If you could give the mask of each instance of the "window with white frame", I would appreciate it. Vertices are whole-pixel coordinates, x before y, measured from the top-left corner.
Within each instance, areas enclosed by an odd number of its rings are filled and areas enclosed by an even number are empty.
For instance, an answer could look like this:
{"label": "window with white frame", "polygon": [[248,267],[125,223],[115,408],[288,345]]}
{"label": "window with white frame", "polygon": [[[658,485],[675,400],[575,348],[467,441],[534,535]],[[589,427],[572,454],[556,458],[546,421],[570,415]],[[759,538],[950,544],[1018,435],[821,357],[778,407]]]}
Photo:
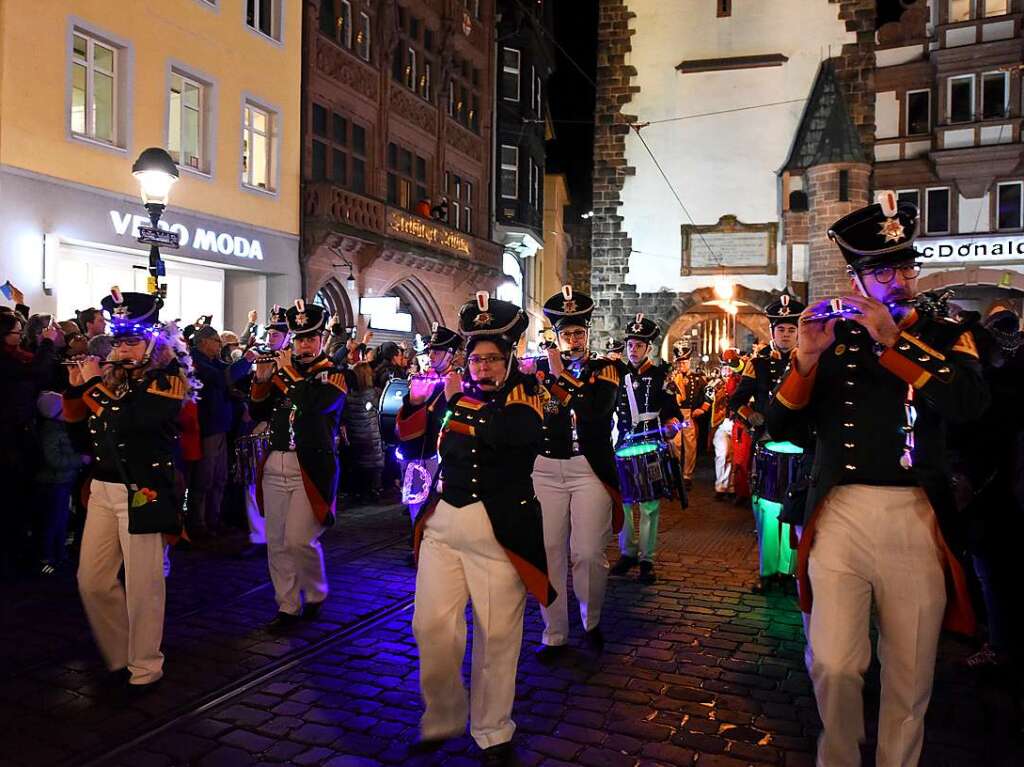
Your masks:
{"label": "window with white frame", "polygon": [[168,151],[176,163],[182,166],[205,172],[209,170],[207,161],[206,114],[208,99],[208,85],[177,71],[172,70],[169,96],[168,123]]}
{"label": "window with white frame", "polygon": [[984,13],[985,17],[991,17],[1003,15],[1009,13],[1009,0],[984,0]]}
{"label": "window with white frame", "polygon": [[975,79],[974,75],[965,75],[948,78],[947,83],[948,87],[947,98],[947,114],[948,122],[952,124],[970,122],[974,121],[974,106],[975,102],[974,95]]}
{"label": "window with white frame", "polygon": [[532,159],[530,160],[531,172],[531,180],[530,200],[531,206],[535,209],[539,209],[540,205],[540,186],[541,170],[539,165]]}
{"label": "window with white frame", "polygon": [[519,50],[505,47],[503,53],[502,97],[508,101],[518,102],[520,98],[520,67],[521,55]]}
{"label": "window with white frame", "polygon": [[897,190],[897,201],[910,203],[919,209],[920,207],[920,192],[916,188],[911,190]]}
{"label": "window with white frame", "polygon": [[1006,116],[1009,102],[1009,74],[1005,72],[991,72],[982,74],[981,98],[982,102],[981,106],[983,119],[998,119]]}
{"label": "window with white frame", "polygon": [[518,199],[518,160],[519,150],[517,146],[502,145],[501,150],[501,194],[503,198],[514,199]]}
{"label": "window with white frame", "polygon": [[473,183],[454,172],[446,172],[444,191],[449,203],[449,216],[448,221],[450,226],[468,233],[472,233],[473,203]]}
{"label": "window with white frame", "polygon": [[926,190],[926,234],[946,234],[950,232],[950,188],[934,188]]}
{"label": "window with white frame", "polygon": [[533,99],[533,109],[538,118],[543,118],[542,107],[542,82],[540,76],[534,72]]}
{"label": "window with white frame", "polygon": [[370,61],[371,53],[371,20],[368,14],[361,12],[359,15],[359,29],[356,36],[356,47],[357,55],[365,61]]}
{"label": "window with white frame", "polygon": [[449,80],[448,97],[448,117],[455,117],[456,97],[456,86],[454,80]]}
{"label": "window with white frame", "polygon": [[1024,228],[1024,209],[1021,204],[1024,197],[1022,193],[1022,182],[1017,181],[997,184],[997,230],[1014,230]]}
{"label": "window with white frame", "polygon": [[463,187],[463,229],[466,233],[471,234],[473,229],[472,222],[473,188],[473,184],[469,181],[465,181]]}
{"label": "window with white frame", "polygon": [[432,75],[432,66],[429,62],[425,62],[422,69],[419,79],[418,88],[418,92],[421,97],[429,101],[432,95],[431,85]]}
{"label": "window with white frame", "polygon": [[246,0],[246,24],[251,28],[274,40],[280,40],[280,13],[282,0]]}
{"label": "window with white frame", "polygon": [[70,114],[70,126],[73,134],[114,144],[118,144],[118,52],[115,47],[99,40],[80,30],[75,30],[72,37],[72,80]]}
{"label": "window with white frame", "polygon": [[405,65],[403,74],[406,87],[412,90],[416,90],[417,71],[416,50],[408,47],[405,61]]}
{"label": "window with white frame", "polygon": [[929,134],[931,129],[930,119],[931,115],[931,90],[918,90],[916,91],[908,91],[906,95],[906,135],[911,136]]}
{"label": "window with white frame", "polygon": [[245,186],[269,191],[273,190],[273,169],[276,114],[265,108],[247,102],[244,107],[243,122],[243,131],[242,182]]}
{"label": "window with white frame", "polygon": [[966,21],[971,18],[972,4],[974,0],[948,0],[948,22],[951,23]]}

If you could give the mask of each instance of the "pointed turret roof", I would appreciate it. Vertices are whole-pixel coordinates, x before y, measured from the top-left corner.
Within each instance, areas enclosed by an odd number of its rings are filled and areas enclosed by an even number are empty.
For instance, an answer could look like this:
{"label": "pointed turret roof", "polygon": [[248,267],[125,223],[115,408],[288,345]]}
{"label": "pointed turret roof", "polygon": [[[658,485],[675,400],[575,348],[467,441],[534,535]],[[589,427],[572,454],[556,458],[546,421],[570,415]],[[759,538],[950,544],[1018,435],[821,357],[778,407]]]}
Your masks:
{"label": "pointed turret roof", "polygon": [[799,170],[822,164],[848,162],[867,162],[866,154],[861,143],[857,129],[850,117],[844,93],[836,73],[833,59],[826,59],[820,66],[818,75],[804,111],[789,158],[783,170]]}

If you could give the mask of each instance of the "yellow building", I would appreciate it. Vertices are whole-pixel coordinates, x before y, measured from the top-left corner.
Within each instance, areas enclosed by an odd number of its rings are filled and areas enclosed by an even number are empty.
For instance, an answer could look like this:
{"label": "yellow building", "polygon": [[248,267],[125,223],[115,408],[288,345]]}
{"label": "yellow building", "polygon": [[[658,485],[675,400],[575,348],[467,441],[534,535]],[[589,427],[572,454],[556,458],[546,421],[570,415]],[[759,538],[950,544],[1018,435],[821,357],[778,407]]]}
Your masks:
{"label": "yellow building", "polygon": [[565,209],[571,202],[566,177],[562,174],[544,174],[543,246],[527,266],[526,309],[532,320],[527,336],[531,351],[545,325],[542,308],[546,299],[558,292],[568,281],[567,258],[572,245],[572,239],[565,227]]}
{"label": "yellow building", "polygon": [[299,294],[299,239],[301,4],[298,0],[165,0],[149,3],[114,0],[0,0],[0,283],[8,279],[23,291],[33,312],[54,312],[59,320],[73,316],[73,310],[97,305],[112,285],[144,290],[146,249],[135,241],[137,226],[148,223],[130,167],[145,147],[156,146],[170,150],[181,172],[161,224],[180,234],[181,249],[166,252],[168,295],[163,317],[191,321],[201,314],[213,314],[215,327],[243,328],[246,311],[257,307],[262,318],[269,303],[286,303]]}

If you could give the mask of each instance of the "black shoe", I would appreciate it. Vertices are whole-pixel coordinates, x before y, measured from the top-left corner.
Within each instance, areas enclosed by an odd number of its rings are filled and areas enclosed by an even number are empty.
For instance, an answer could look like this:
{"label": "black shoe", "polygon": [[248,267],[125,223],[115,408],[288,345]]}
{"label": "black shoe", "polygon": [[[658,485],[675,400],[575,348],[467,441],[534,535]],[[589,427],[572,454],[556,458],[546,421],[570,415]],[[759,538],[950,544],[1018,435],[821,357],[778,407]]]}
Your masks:
{"label": "black shoe", "polygon": [[621,555],[618,561],[610,570],[610,575],[619,576],[624,575],[637,565],[639,561],[637,557],[626,555]]}
{"label": "black shoe", "polygon": [[764,594],[768,592],[770,585],[770,580],[765,577],[761,577],[755,585],[751,588],[751,593],[756,594]]}
{"label": "black shoe", "polygon": [[241,559],[254,559],[266,557],[267,545],[265,544],[254,544],[250,543],[236,555]]}
{"label": "black shoe", "polygon": [[605,639],[599,626],[585,632],[584,639],[587,646],[591,651],[599,653],[603,651],[605,643]]}
{"label": "black shoe", "polygon": [[125,688],[127,695],[131,698],[141,697],[158,689],[162,681],[162,677],[150,683],[142,684],[127,684]]}
{"label": "black shoe", "polygon": [[565,654],[567,650],[567,645],[542,645],[539,649],[535,651],[535,656],[539,662],[546,665],[554,662]]}
{"label": "black shoe", "polygon": [[324,600],[317,602],[307,602],[303,607],[301,613],[301,618],[304,620],[315,620],[318,616],[321,610]]}
{"label": "black shoe", "polygon": [[278,612],[276,616],[266,625],[266,630],[272,632],[279,632],[286,631],[292,628],[301,620],[301,616],[282,612]]}
{"label": "black shoe", "polygon": [[127,686],[131,676],[131,672],[126,668],[121,668],[108,673],[99,681],[99,687],[106,690],[119,689]]}
{"label": "black shoe", "polygon": [[449,742],[450,738],[446,737],[440,737],[428,739],[420,739],[411,745],[408,750],[411,755],[418,755],[432,753],[441,749],[445,744]]}
{"label": "black shoe", "polygon": [[684,482],[684,488],[688,491],[692,489],[693,485],[693,480],[691,479],[685,479]]}
{"label": "black shoe", "polygon": [[657,579],[654,570],[653,562],[644,561],[639,564],[640,573],[639,571],[638,581],[643,584],[648,585],[656,583]]}
{"label": "black shoe", "polygon": [[481,763],[489,767],[511,767],[519,763],[516,757],[515,751],[510,741],[499,745],[492,746],[483,750],[481,757]]}

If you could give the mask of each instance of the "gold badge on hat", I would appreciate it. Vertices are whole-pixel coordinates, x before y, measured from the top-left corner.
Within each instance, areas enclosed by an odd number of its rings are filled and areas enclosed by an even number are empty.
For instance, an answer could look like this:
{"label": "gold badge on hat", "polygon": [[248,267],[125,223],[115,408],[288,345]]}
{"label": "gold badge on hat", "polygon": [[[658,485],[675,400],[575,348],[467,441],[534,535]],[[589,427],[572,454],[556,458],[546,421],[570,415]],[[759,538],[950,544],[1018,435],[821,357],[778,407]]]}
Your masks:
{"label": "gold badge on hat", "polygon": [[898,242],[905,237],[905,228],[900,222],[898,218],[889,218],[881,224],[879,234],[885,235],[885,242]]}
{"label": "gold badge on hat", "polygon": [[295,322],[298,327],[305,327],[308,323],[308,319],[305,313],[305,305],[303,299],[300,298],[295,300],[295,307],[298,312],[295,319]]}
{"label": "gold badge on hat", "polygon": [[898,242],[905,237],[905,229],[897,217],[898,211],[898,198],[893,190],[878,190],[875,195],[875,199],[886,219],[880,226],[879,234],[885,235],[885,242]]}
{"label": "gold badge on hat", "polygon": [[641,312],[636,315],[635,321],[631,327],[631,331],[635,333],[640,333],[643,329],[642,321],[644,316]]}
{"label": "gold badge on hat", "polygon": [[477,291],[476,297],[479,313],[474,319],[474,325],[477,327],[483,327],[489,324],[492,320],[492,316],[489,312],[489,294],[484,291]]}
{"label": "gold badge on hat", "polygon": [[562,289],[563,303],[563,312],[572,314],[577,311],[577,303],[573,298],[572,287],[569,285],[563,285]]}

